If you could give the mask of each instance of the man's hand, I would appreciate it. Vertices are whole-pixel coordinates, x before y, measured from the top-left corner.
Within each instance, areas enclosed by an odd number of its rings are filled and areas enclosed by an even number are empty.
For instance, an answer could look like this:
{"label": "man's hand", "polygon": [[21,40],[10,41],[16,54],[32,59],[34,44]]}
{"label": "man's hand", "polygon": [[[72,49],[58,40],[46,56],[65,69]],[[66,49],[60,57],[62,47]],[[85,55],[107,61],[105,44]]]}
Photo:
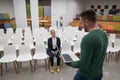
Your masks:
{"label": "man's hand", "polygon": [[79,58],[80,58],[80,53],[79,52],[77,53],[74,54]]}
{"label": "man's hand", "polygon": [[54,54],[56,54],[54,53],[56,52],[51,50],[51,53]]}
{"label": "man's hand", "polygon": [[59,53],[58,52],[58,51],[59,50],[55,51],[55,54]]}

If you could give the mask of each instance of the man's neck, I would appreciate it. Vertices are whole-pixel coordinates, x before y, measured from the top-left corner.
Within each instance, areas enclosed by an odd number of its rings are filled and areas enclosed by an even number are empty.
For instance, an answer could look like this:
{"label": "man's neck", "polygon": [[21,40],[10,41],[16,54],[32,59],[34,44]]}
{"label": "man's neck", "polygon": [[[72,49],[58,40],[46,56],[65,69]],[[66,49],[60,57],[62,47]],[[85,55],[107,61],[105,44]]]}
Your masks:
{"label": "man's neck", "polygon": [[57,36],[52,36],[52,38],[55,38]]}
{"label": "man's neck", "polygon": [[99,28],[95,25],[92,25],[90,29],[89,28],[89,32],[93,30],[97,30]]}

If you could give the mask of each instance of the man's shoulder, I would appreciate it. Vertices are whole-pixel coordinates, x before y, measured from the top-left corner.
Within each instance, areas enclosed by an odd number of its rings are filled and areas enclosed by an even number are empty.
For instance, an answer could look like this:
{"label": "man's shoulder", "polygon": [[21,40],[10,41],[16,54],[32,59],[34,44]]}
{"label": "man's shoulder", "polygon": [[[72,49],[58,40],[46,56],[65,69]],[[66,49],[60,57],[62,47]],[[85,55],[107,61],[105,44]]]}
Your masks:
{"label": "man's shoulder", "polygon": [[57,37],[55,38],[59,39],[61,38]]}
{"label": "man's shoulder", "polygon": [[53,38],[51,37],[49,38],[47,39],[50,40]]}

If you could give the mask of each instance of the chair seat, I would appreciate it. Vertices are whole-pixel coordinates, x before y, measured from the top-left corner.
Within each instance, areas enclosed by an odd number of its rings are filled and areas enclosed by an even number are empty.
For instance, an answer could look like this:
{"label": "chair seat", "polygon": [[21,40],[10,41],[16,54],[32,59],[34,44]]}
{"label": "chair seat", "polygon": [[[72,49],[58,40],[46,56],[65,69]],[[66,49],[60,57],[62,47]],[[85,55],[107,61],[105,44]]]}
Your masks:
{"label": "chair seat", "polygon": [[48,55],[46,54],[41,53],[43,54],[38,53],[40,54],[36,53],[35,54],[33,57],[33,59],[47,59],[48,57]]}
{"label": "chair seat", "polygon": [[8,55],[9,56],[4,56],[0,59],[0,63],[3,63],[12,62],[16,60],[16,56],[12,56]]}
{"label": "chair seat", "polygon": [[27,61],[32,60],[32,56],[28,55],[21,55],[17,57],[16,61],[20,62],[21,61]]}
{"label": "chair seat", "polygon": [[74,49],[74,53],[80,52],[80,49]]}
{"label": "chair seat", "polygon": [[118,52],[120,50],[116,48],[109,47],[108,49],[107,47],[107,52]]}
{"label": "chair seat", "polygon": [[64,51],[60,54],[75,54],[71,51]]}
{"label": "chair seat", "polygon": [[120,51],[120,47],[115,47],[115,49],[118,49],[116,50]]}

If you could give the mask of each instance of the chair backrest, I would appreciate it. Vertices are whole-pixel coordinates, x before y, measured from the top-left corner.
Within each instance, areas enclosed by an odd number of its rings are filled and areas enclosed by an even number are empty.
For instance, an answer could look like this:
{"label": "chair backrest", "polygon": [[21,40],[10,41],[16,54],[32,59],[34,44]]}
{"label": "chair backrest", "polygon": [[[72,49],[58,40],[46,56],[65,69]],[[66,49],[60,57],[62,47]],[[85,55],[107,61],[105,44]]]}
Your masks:
{"label": "chair backrest", "polygon": [[33,45],[33,39],[29,37],[25,37],[24,43],[26,44],[24,45]]}
{"label": "chair backrest", "polygon": [[36,44],[44,44],[44,38],[42,36],[39,36],[35,37]]}
{"label": "chair backrest", "polygon": [[25,35],[29,35],[27,36],[32,35],[31,30],[30,28],[25,28],[24,36]]}
{"label": "chair backrest", "polygon": [[73,41],[74,36],[70,35],[72,36],[68,35],[66,35],[66,41],[72,43]]}
{"label": "chair backrest", "polygon": [[38,44],[37,43],[36,48],[35,52],[41,53],[39,52],[43,53],[46,53],[46,49],[45,44]]}
{"label": "chair backrest", "polygon": [[112,46],[112,42],[109,38],[108,43],[108,48],[111,48]]}
{"label": "chair backrest", "polygon": [[7,40],[6,38],[0,38],[0,46],[4,46],[8,45]]}
{"label": "chair backrest", "polygon": [[22,40],[21,37],[17,36],[18,35],[15,35],[12,40],[13,45],[18,46],[20,46],[22,44]]}
{"label": "chair backrest", "polygon": [[41,36],[41,32],[39,28],[37,28],[33,30],[33,33],[34,37],[39,36],[37,35]]}
{"label": "chair backrest", "polygon": [[79,49],[80,49],[80,41],[76,41],[74,44],[74,50]]}
{"label": "chair backrest", "polygon": [[30,48],[28,45],[22,45],[19,47],[19,51],[20,55],[24,54],[22,55],[27,55],[27,54],[31,55]]}
{"label": "chair backrest", "polygon": [[15,46],[11,45],[8,45],[4,46],[4,56],[7,55],[7,56],[12,55],[16,56],[16,51]]}
{"label": "chair backrest", "polygon": [[71,44],[68,42],[63,42],[62,45],[62,52],[67,51],[71,51]]}
{"label": "chair backrest", "polygon": [[22,28],[16,28],[15,35],[16,33],[19,37],[23,37],[23,35]]}
{"label": "chair backrest", "polygon": [[116,38],[116,34],[112,33],[114,34],[109,34],[109,39],[114,43]]}
{"label": "chair backrest", "polygon": [[120,47],[120,39],[116,39],[114,45],[114,47],[118,47],[116,48]]}
{"label": "chair backrest", "polygon": [[42,37],[44,37],[44,40],[49,40],[47,39],[51,37],[51,36],[49,32],[45,32],[47,33],[44,33]]}
{"label": "chair backrest", "polygon": [[14,32],[18,33],[22,33],[22,28],[16,28],[16,31]]}

